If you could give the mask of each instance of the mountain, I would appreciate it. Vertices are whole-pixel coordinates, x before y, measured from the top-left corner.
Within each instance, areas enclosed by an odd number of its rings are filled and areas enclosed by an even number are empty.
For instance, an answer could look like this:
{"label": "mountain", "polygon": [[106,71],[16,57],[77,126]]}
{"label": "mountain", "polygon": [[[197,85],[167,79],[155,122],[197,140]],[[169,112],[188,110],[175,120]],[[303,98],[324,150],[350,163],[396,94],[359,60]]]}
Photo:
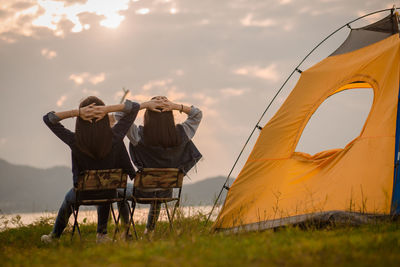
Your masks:
{"label": "mountain", "polygon": [[[209,178],[195,183],[189,184],[184,184],[182,191],[181,201],[182,205],[192,206],[201,205],[213,205],[227,177],[219,176],[217,177]],[[220,202],[224,200],[226,196],[226,190],[223,190],[223,193],[220,198]],[[233,180],[234,179],[230,179],[229,184],[232,184]]]}
{"label": "mountain", "polygon": [[0,210],[4,213],[50,211],[57,210],[61,204],[66,193],[71,188],[72,182],[72,173],[70,168],[64,167],[55,167],[47,169],[41,169],[19,165],[14,165],[0,159]]}
{"label": "mountain", "polygon": [[[67,192],[72,186],[72,173],[70,168],[66,167],[55,167],[47,169],[41,169],[27,166],[10,164],[4,160],[0,159],[0,212],[5,213],[32,212],[51,211],[58,210]],[[189,184],[185,177],[182,193],[182,205],[212,205],[222,186],[226,178],[219,175],[219,177],[209,178],[195,183]],[[225,197],[225,193],[221,198],[222,201]]]}

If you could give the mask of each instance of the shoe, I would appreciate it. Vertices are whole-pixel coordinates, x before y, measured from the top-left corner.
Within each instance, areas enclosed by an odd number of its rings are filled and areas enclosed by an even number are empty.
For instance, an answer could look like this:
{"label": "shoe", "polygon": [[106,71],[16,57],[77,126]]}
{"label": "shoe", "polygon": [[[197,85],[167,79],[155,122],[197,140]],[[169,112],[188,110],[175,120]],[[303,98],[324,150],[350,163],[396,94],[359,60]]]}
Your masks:
{"label": "shoe", "polygon": [[111,242],[112,240],[113,239],[109,238],[107,234],[97,233],[96,238],[96,243],[101,244]]}
{"label": "shoe", "polygon": [[49,244],[53,242],[55,238],[54,234],[52,233],[51,233],[47,235],[42,235],[41,238],[41,242],[46,243],[44,244]]}
{"label": "shoe", "polygon": [[150,241],[152,238],[154,234],[154,230],[149,230],[151,229],[146,228],[143,233],[143,235],[146,239]]}
{"label": "shoe", "polygon": [[133,239],[133,237],[131,233],[129,233],[127,234],[128,229],[125,229],[125,230],[121,232],[120,237],[121,240],[128,242],[128,241],[132,241]]}

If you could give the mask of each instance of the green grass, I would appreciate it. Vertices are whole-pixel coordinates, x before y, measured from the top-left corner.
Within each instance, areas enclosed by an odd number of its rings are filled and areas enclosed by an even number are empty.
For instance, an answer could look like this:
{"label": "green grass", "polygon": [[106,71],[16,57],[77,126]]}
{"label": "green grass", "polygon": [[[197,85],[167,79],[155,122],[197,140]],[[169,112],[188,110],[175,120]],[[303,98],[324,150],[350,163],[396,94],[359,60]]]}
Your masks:
{"label": "green grass", "polygon": [[[68,229],[59,241],[51,244],[41,244],[40,236],[51,231],[52,225],[50,220],[40,220],[33,225],[0,231],[0,266],[156,266],[160,267],[171,266],[305,266],[315,265],[320,266],[397,266],[400,261],[400,222],[379,222],[358,227],[342,226],[319,229],[311,228],[304,230],[294,227],[285,228],[278,231],[270,231],[235,234],[210,233],[210,224],[205,225],[203,216],[199,215],[189,218],[179,218],[175,224],[175,232],[170,232],[166,223],[158,223],[156,231],[151,241],[144,239],[128,242],[119,241],[112,243],[97,245],[95,241],[96,224],[85,224],[81,226],[82,236],[81,242],[77,235],[71,243]],[[138,231],[141,236],[145,225],[138,225]],[[110,234],[113,229],[112,223],[109,227]]]}

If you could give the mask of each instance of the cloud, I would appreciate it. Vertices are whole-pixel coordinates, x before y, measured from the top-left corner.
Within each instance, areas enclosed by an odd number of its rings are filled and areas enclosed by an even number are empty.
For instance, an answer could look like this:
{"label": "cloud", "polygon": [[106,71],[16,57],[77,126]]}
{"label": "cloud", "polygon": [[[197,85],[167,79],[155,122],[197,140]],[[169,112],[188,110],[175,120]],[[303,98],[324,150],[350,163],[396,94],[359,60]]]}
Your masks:
{"label": "cloud", "polygon": [[136,12],[136,14],[143,15],[145,15],[149,13],[150,11],[150,9],[148,8],[140,8],[142,9],[138,9]]}
{"label": "cloud", "polygon": [[247,26],[247,27],[251,26],[256,27],[267,27],[274,26],[276,23],[276,21],[272,19],[256,20],[253,19],[253,14],[250,14],[250,13],[245,16],[247,17],[242,18],[241,21],[240,21],[243,26]]}
{"label": "cloud", "polygon": [[279,80],[280,76],[277,70],[276,69],[276,65],[274,64],[270,64],[269,66],[262,68],[264,67],[254,66],[245,66],[237,69],[233,71],[235,74],[240,75],[254,77],[260,78],[266,80],[273,82],[277,82]]}
{"label": "cloud", "polygon": [[104,81],[105,79],[105,73],[99,73],[101,74],[89,76],[88,81],[89,79],[89,82],[95,85]]}
{"label": "cloud", "polygon": [[148,91],[154,88],[159,88],[157,89],[164,88],[168,85],[172,83],[174,81],[171,79],[167,79],[165,80],[155,80],[147,82],[146,84],[142,86],[142,88],[144,91]]}
{"label": "cloud", "polygon": [[183,76],[184,75],[184,71],[182,69],[178,69],[175,71],[175,75],[179,76]]}
{"label": "cloud", "polygon": [[[33,32],[31,22],[40,12],[39,6],[34,4],[27,4],[19,6],[10,4],[10,2],[4,2],[0,7],[0,11],[2,11],[2,15],[0,19],[0,34],[2,35],[7,33],[11,33],[24,36],[31,36]],[[2,39],[10,43],[14,42],[15,39],[8,37],[3,36]]]}
{"label": "cloud", "polygon": [[100,94],[99,91],[95,90],[91,90],[86,88],[85,87],[82,91],[83,94],[97,96]]}
{"label": "cloud", "polygon": [[[178,90],[178,89],[173,83],[173,79],[167,78],[168,79],[153,80],[146,82],[136,94],[131,91],[128,93],[127,98],[136,101],[141,102],[150,100],[153,97],[157,95],[164,95],[168,98],[173,101],[181,100],[186,97],[186,93]],[[122,91],[119,91],[114,94],[114,100],[118,100],[122,97],[123,93]]]}
{"label": "cloud", "polygon": [[186,95],[186,93],[176,90],[178,89],[174,86],[170,88],[167,91],[166,95],[169,100],[174,101],[178,101],[184,99]]}
{"label": "cloud", "polygon": [[11,44],[16,42],[17,40],[14,38],[6,36],[0,36],[0,40],[1,40],[7,43]]}
{"label": "cloud", "polygon": [[[142,90],[149,93],[146,93],[147,100],[154,96],[155,95],[163,95],[163,94],[169,99],[172,101],[176,101],[184,99],[186,97],[186,93],[179,91],[177,87],[172,84],[173,83],[173,79],[167,78],[169,79],[160,80],[156,80],[150,81],[145,84],[142,86]],[[150,92],[154,92],[151,95],[150,97]]]}
{"label": "cloud", "polygon": [[200,25],[209,25],[210,24],[210,20],[206,19],[202,19],[197,23]]}
{"label": "cloud", "polygon": [[89,72],[82,72],[84,73],[76,74],[71,74],[69,77],[70,80],[73,80],[76,85],[80,85],[84,83],[89,82],[94,85],[95,85],[104,81],[105,79],[105,73],[100,73],[96,75],[88,73]]}
{"label": "cloud", "polygon": [[[178,7],[177,1],[167,0],[156,0],[152,2],[151,7],[152,13],[153,11],[153,10],[160,13],[167,13],[173,15],[174,15],[180,12],[181,11]],[[145,14],[149,13],[147,11],[148,8],[145,8],[147,13]]]}
{"label": "cloud", "polygon": [[48,59],[52,59],[56,57],[57,55],[56,51],[47,49],[48,48],[45,48],[41,50],[41,55]]}
{"label": "cloud", "polygon": [[[374,14],[369,16],[365,18],[364,19],[369,23],[373,23],[381,19],[388,14],[384,13],[376,13],[378,14]],[[358,15],[360,17],[365,15],[369,12],[361,11],[357,11],[357,17]]]}
{"label": "cloud", "polygon": [[293,30],[294,26],[294,23],[290,21],[286,21],[283,25],[283,30],[285,31],[289,31]]}
{"label": "cloud", "polygon": [[[124,92],[120,91],[116,91],[118,92],[114,93],[113,99],[115,100],[113,101],[117,101],[120,102],[122,97],[124,94]],[[130,94],[130,92],[129,92],[126,97],[127,98],[129,98]]]}
{"label": "cloud", "polygon": [[7,139],[5,138],[0,138],[0,146],[2,146],[6,144],[7,143]]}
{"label": "cloud", "polygon": [[246,90],[247,92],[247,89],[228,88],[222,88],[224,89],[220,89],[221,94],[226,97],[233,96],[238,96],[242,95]]}
{"label": "cloud", "polygon": [[75,83],[75,84],[79,85],[83,83],[84,81],[84,80],[88,74],[89,73],[84,73],[82,74],[71,74],[69,78],[69,79],[74,81]]}
{"label": "cloud", "polygon": [[[62,24],[67,21],[73,24],[72,28],[67,29],[74,33],[90,29],[90,24],[82,24],[79,17],[82,14],[87,13],[97,15],[103,19],[98,23],[103,27],[112,28],[117,28],[125,18],[119,12],[129,9],[129,0],[100,1],[96,0],[78,1],[72,1],[37,0],[30,3],[11,4],[12,1],[4,1],[0,7],[1,16],[0,17],[0,34],[11,33],[24,36],[33,36],[38,29],[43,28],[50,30],[56,36],[63,37],[66,30]],[[1,39],[10,42],[11,38],[2,37]]]}
{"label": "cloud", "polygon": [[211,106],[217,103],[218,101],[219,100],[215,98],[205,94],[206,93],[195,93],[191,96],[195,99],[200,100],[201,105],[204,106]]}
{"label": "cloud", "polygon": [[67,100],[67,96],[65,95],[63,95],[57,100],[56,105],[59,107],[63,106],[64,102]]}
{"label": "cloud", "polygon": [[[334,5],[330,7],[328,6],[323,6],[323,7],[316,5],[312,5],[314,6],[304,6],[302,7],[297,11],[301,14],[307,14],[313,16],[320,16],[330,14],[336,14],[340,12],[340,11],[343,7],[338,5]],[[327,3],[329,2],[327,1],[326,1]]]}
{"label": "cloud", "polygon": [[290,3],[293,1],[289,0],[279,0],[279,4],[281,5],[285,5]]}
{"label": "cloud", "polygon": [[[136,94],[134,95],[129,92],[126,98],[140,103],[141,102],[149,101],[153,96],[154,95],[146,94]],[[117,92],[116,97],[117,97],[121,98],[122,94],[118,94]]]}

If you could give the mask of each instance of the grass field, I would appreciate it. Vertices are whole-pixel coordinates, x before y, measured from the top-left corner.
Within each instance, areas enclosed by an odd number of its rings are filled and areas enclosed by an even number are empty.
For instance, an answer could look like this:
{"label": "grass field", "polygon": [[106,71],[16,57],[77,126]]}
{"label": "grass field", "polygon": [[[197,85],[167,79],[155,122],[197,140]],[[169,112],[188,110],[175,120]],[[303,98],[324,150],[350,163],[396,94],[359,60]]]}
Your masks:
{"label": "grass field", "polygon": [[[204,222],[204,216],[199,215],[188,218],[180,218],[176,220],[174,232],[170,232],[167,223],[162,222],[158,224],[155,234],[150,240],[144,239],[128,242],[120,241],[104,244],[96,244],[95,240],[96,224],[85,224],[81,225],[82,235],[82,242],[77,235],[71,243],[68,229],[60,240],[51,244],[41,244],[40,235],[50,233],[52,226],[52,220],[42,219],[29,226],[21,226],[17,228],[4,229],[0,233],[0,266],[160,266],[304,266],[399,266],[400,258],[400,222],[380,222],[356,227],[344,226],[326,227],[321,229],[309,228],[305,230],[295,227],[289,227],[274,231],[234,234],[210,233],[211,225]],[[144,229],[144,225],[139,225],[138,230],[140,237]],[[109,232],[113,231],[113,224],[109,225]],[[13,223],[18,223],[18,217]]]}

